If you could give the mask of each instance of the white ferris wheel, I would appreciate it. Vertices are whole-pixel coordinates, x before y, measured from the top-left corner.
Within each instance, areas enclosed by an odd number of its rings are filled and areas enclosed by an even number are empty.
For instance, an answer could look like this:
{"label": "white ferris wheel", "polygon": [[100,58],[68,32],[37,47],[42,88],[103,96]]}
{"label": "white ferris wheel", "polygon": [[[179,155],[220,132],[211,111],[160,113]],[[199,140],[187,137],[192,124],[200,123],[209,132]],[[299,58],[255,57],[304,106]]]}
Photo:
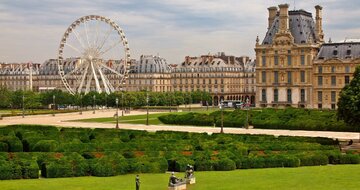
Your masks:
{"label": "white ferris wheel", "polygon": [[127,40],[123,31],[116,23],[105,17],[94,15],[90,15],[79,18],[70,25],[65,32],[61,40],[58,52],[58,68],[61,79],[68,92],[72,94],[81,93],[87,93],[91,91],[96,91],[99,93],[105,92],[108,94],[117,90],[121,85],[125,83],[131,62],[129,45]]}

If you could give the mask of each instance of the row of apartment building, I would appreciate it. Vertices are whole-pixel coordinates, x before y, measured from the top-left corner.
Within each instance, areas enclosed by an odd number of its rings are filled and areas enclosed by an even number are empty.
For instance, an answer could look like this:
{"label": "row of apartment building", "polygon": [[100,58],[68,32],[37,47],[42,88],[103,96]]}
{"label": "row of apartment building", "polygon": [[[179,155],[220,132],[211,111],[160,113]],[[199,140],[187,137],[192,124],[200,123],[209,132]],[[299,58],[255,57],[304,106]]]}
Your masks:
{"label": "row of apartment building", "polygon": [[[276,7],[268,7],[268,30],[262,42],[257,36],[255,47],[256,59],[252,60],[246,56],[238,57],[219,53],[215,55],[204,55],[196,57],[186,56],[183,62],[179,64],[168,64],[166,60],[158,56],[142,55],[139,60],[132,60],[129,77],[123,86],[116,77],[110,76],[109,79],[117,90],[137,91],[142,90],[147,90],[159,92],[180,91],[186,92],[199,90],[211,93],[215,106],[221,100],[246,100],[248,97],[252,104],[258,107],[283,107],[287,106],[309,108],[319,108],[336,109],[339,93],[343,87],[351,81],[356,66],[360,65],[360,41],[350,39],[339,43],[325,42],[322,26],[322,6],[315,6],[315,20],[311,13],[303,10],[289,10],[289,4],[283,4]],[[56,89],[65,89],[58,73],[57,60],[51,59],[42,64],[0,64],[0,84],[13,90],[30,88],[37,91]]]}
{"label": "row of apartment building", "polygon": [[[148,55],[142,55],[139,60],[132,60],[129,76],[123,85],[117,77],[112,74],[108,75],[108,78],[116,90],[135,91],[147,90],[157,92],[184,91],[182,92],[201,91],[209,92],[212,96],[214,105],[218,104],[220,100],[244,100],[248,97],[255,104],[255,62],[246,57],[242,57],[228,56],[223,53],[219,53],[215,55],[205,55],[198,57],[191,57],[187,56],[182,64],[168,64],[167,60],[158,56]],[[0,64],[0,85],[5,86],[12,90],[26,90],[31,89],[35,91],[43,91],[57,89],[66,90],[62,82],[58,71],[56,59],[50,59],[41,64],[34,63],[24,64]],[[76,64],[76,60],[68,60],[68,65],[72,65]],[[76,82],[70,78],[69,83]]]}

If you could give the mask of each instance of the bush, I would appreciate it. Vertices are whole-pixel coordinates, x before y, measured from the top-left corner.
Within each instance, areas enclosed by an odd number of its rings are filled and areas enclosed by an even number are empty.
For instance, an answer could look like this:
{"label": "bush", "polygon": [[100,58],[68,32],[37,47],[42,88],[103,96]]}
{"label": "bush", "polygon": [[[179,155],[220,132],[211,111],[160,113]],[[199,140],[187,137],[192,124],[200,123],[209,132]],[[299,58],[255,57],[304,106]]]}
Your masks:
{"label": "bush", "polygon": [[90,162],[91,173],[93,176],[104,177],[111,176],[115,175],[115,171],[114,173],[112,165],[110,162],[105,161],[101,159],[96,159]]}
{"label": "bush", "polygon": [[266,157],[265,160],[266,166],[267,168],[280,167],[299,167],[300,165],[300,159],[293,155],[272,155],[274,156]]}
{"label": "bush", "polygon": [[308,154],[299,156],[300,160],[300,165],[303,166],[314,166],[323,165],[327,165],[329,161],[327,156],[323,154],[319,153],[314,153],[316,154]]}
{"label": "bush", "polygon": [[0,161],[0,179],[2,180],[13,179],[13,165],[9,162],[1,160]]}
{"label": "bush", "polygon": [[57,160],[59,161],[54,161],[47,164],[46,165],[46,177],[49,178],[55,178],[66,177],[70,177],[74,176],[72,169],[72,165],[69,163],[65,161]]}
{"label": "bush", "polygon": [[8,148],[8,144],[3,142],[0,142],[0,152],[8,152],[9,151]]}
{"label": "bush", "polygon": [[360,159],[359,155],[355,154],[344,154],[346,155],[341,155],[340,158],[340,164],[358,164],[360,163]]}
{"label": "bush", "polygon": [[37,162],[34,160],[30,161],[27,161],[23,162],[21,168],[22,166],[22,177],[25,179],[35,179],[39,178],[39,168]]}
{"label": "bush", "polygon": [[11,152],[22,152],[23,150],[23,145],[21,141],[17,138],[13,132],[7,136],[0,138],[0,142],[6,143],[8,146],[8,151]]}
{"label": "bush", "polygon": [[232,160],[228,158],[222,158],[218,160],[215,163],[215,170],[218,171],[226,171],[235,170],[236,168],[236,163]]}
{"label": "bush", "polygon": [[127,173],[128,169],[128,163],[125,158],[121,155],[115,152],[113,152],[99,159],[92,159],[90,162],[90,167],[91,173],[92,175],[101,177],[118,175]]}
{"label": "bush", "polygon": [[41,140],[37,142],[32,149],[34,150],[32,151],[41,152],[55,152],[55,150],[56,150],[58,146],[58,142],[54,140]]}
{"label": "bush", "polygon": [[137,158],[137,159],[132,161],[130,166],[129,167],[132,171],[136,172],[137,171],[143,173],[162,173],[167,171],[168,167],[168,163],[166,159],[162,157],[152,157],[154,158],[143,156],[145,157]]}
{"label": "bush", "polygon": [[237,160],[236,161],[236,168],[239,169],[247,169],[251,168],[250,161],[251,160],[247,157],[242,157]]}
{"label": "bush", "polygon": [[186,167],[188,164],[193,165],[194,165],[194,161],[190,159],[188,159],[185,157],[181,157],[175,160],[175,171],[178,172],[184,172],[186,171]]}
{"label": "bush", "polygon": [[195,170],[198,171],[213,171],[215,169],[214,166],[215,165],[214,161],[210,160],[196,160],[195,163]]}

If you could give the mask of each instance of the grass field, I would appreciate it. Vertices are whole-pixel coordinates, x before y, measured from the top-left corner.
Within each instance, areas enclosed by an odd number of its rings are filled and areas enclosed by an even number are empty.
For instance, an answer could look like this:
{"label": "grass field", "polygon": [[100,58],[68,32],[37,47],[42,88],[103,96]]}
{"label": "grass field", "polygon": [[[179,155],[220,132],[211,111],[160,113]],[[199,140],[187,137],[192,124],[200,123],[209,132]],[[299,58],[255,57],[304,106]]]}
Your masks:
{"label": "grass field", "polygon": [[[335,166],[325,166],[311,167],[289,168],[255,169],[247,170],[238,170],[226,172],[195,172],[196,184],[190,186],[188,190],[223,190],[254,189],[259,190],[263,189],[269,190],[273,189],[278,190],[300,189],[333,190],[344,189],[348,190],[353,189],[359,189],[360,185],[358,178],[360,175],[360,165],[337,165]],[[49,190],[64,190],[131,190],[135,189],[135,174],[110,177],[86,177],[68,178],[46,179],[24,180],[8,180],[0,181],[0,189],[13,190]],[[166,190],[169,174],[140,174],[141,185],[140,189],[147,190]],[[176,177],[183,177],[183,173],[177,173]]]}
{"label": "grass field", "polygon": [[[119,121],[120,123],[139,124],[146,124],[146,114],[142,114],[144,115],[139,115],[121,116],[119,117]],[[157,118],[160,116],[170,114],[184,114],[189,112],[162,112],[164,113],[149,114],[149,124],[152,125],[159,125],[164,124]],[[116,121],[117,120],[113,117],[109,117],[105,118],[93,118],[89,119],[77,120],[75,121],[88,122],[92,122],[111,123],[115,123]],[[214,110],[197,110],[192,112],[203,113],[210,113],[214,111]],[[119,111],[119,115],[121,115],[121,111]]]}

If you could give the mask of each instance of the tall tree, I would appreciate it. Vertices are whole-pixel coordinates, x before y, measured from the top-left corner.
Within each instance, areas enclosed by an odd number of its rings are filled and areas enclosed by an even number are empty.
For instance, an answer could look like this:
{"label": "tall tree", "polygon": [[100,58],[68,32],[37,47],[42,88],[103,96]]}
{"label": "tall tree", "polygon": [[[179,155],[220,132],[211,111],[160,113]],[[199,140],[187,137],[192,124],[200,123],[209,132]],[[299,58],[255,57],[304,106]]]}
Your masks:
{"label": "tall tree", "polygon": [[338,103],[338,115],[339,119],[342,119],[347,123],[354,126],[360,126],[360,66],[358,66],[355,71],[354,76],[355,77],[351,80],[350,84],[345,86],[340,93],[340,95]]}
{"label": "tall tree", "polygon": [[0,108],[7,108],[11,106],[11,98],[12,94],[11,91],[10,91],[4,86],[0,86]]}

